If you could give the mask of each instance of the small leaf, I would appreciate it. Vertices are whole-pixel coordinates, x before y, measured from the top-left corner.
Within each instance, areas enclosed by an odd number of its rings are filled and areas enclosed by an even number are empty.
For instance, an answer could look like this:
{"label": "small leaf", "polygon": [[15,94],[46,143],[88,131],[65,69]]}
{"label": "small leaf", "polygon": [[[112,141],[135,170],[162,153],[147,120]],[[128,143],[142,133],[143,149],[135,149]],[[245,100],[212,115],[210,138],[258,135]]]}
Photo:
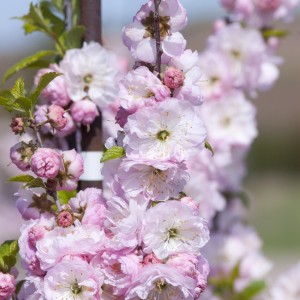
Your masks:
{"label": "small leaf", "polygon": [[26,68],[30,68],[30,67],[35,65],[40,59],[46,56],[55,55],[57,54],[57,52],[52,50],[44,50],[46,51],[42,51],[35,53],[35,54],[22,59],[22,60],[17,63],[7,70],[3,77],[3,82],[7,81],[10,77],[21,70],[25,69]]}
{"label": "small leaf", "polygon": [[60,40],[66,50],[76,48],[81,48],[83,35],[85,31],[85,27],[83,26],[74,26],[69,32],[65,32],[60,38]]}
{"label": "small leaf", "polygon": [[101,163],[103,162],[107,162],[107,161],[119,158],[125,155],[125,151],[123,147],[115,146],[108,149],[104,152],[100,161]]}
{"label": "small leaf", "polygon": [[12,177],[6,181],[10,182],[19,182],[28,183],[35,179],[33,176],[26,174],[22,174],[14,177]]}
{"label": "small leaf", "polygon": [[76,190],[70,191],[71,192],[63,190],[62,191],[58,191],[57,194],[59,200],[61,204],[68,204],[69,200],[72,198],[76,197]]}
{"label": "small leaf", "polygon": [[25,97],[22,97],[18,98],[15,102],[15,104],[21,105],[19,106],[26,111],[30,111],[30,110],[32,106],[32,100],[29,98]]}
{"label": "small leaf", "polygon": [[238,296],[237,299],[244,300],[250,300],[252,299],[264,290],[266,286],[266,283],[263,281],[254,281],[248,285]]}
{"label": "small leaf", "polygon": [[61,74],[55,72],[52,72],[44,74],[42,77],[41,77],[39,82],[38,85],[34,91],[30,96],[30,98],[32,101],[32,106],[34,106],[37,101],[38,98],[43,89],[49,84],[52,80],[61,75]]}
{"label": "small leaf", "polygon": [[18,78],[20,79],[17,79],[15,83],[13,88],[12,88],[10,92],[11,92],[11,93],[14,97],[15,98],[23,97],[24,93],[24,80],[22,78]]}
{"label": "small leaf", "polygon": [[211,152],[212,154],[212,156],[214,156],[214,152],[212,147],[208,141],[205,141],[205,148]]}
{"label": "small leaf", "polygon": [[46,188],[45,184],[41,178],[35,178],[29,182],[25,185],[25,187],[30,188],[42,188],[46,189]]}
{"label": "small leaf", "polygon": [[272,37],[284,38],[285,37],[288,35],[288,31],[286,30],[267,29],[263,30],[262,29],[262,34],[265,39],[268,39]]}
{"label": "small leaf", "polygon": [[9,272],[12,267],[16,264],[16,256],[19,250],[18,243],[18,241],[17,240],[13,240],[11,241],[5,241],[0,247],[0,270],[5,273]]}

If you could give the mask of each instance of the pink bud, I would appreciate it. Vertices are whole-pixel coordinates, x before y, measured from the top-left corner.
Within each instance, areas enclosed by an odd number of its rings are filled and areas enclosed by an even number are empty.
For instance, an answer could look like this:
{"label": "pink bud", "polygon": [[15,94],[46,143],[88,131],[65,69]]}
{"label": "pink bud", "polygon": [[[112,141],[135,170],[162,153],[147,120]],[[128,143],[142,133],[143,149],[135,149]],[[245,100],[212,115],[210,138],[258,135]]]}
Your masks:
{"label": "pink bud", "polygon": [[183,85],[185,77],[183,72],[180,70],[176,68],[172,67],[168,67],[165,72],[164,77],[164,83],[167,87],[171,89],[175,89],[180,87]]}
{"label": "pink bud", "polygon": [[281,0],[256,0],[255,3],[255,4],[260,11],[264,13],[271,13],[277,10],[281,4]]}
{"label": "pink bud", "polygon": [[15,117],[15,119],[14,117],[10,126],[12,130],[16,135],[18,134],[22,134],[24,131],[24,123],[22,118],[20,117]]}
{"label": "pink bud", "polygon": [[64,116],[65,110],[61,107],[57,105],[53,104],[49,106],[48,111],[48,116],[51,126],[56,129],[59,130],[63,129],[66,125],[67,124],[67,120]]}
{"label": "pink bud", "polygon": [[82,100],[77,102],[76,103],[75,101],[71,107],[71,114],[75,122],[80,123],[84,125],[88,125],[92,124],[95,119],[99,114],[98,109],[96,104],[90,100]]}
{"label": "pink bud", "polygon": [[61,227],[68,227],[72,225],[74,221],[73,214],[70,212],[66,210],[59,212],[56,219],[57,225]]}
{"label": "pink bud", "polygon": [[29,170],[30,168],[30,160],[33,154],[35,149],[33,144],[28,144],[24,142],[20,142],[10,148],[10,157],[12,161],[20,170],[25,171]]}
{"label": "pink bud", "polygon": [[48,148],[39,148],[34,154],[31,159],[31,169],[36,175],[40,177],[44,177],[50,179],[54,179],[58,174],[58,173],[62,167],[62,158],[59,152],[55,150]]}
{"label": "pink bud", "polygon": [[144,257],[143,264],[146,265],[150,264],[163,263],[163,261],[157,258],[154,253],[150,253],[152,254],[149,254]]}
{"label": "pink bud", "polygon": [[0,299],[8,299],[11,297],[15,290],[15,279],[12,275],[8,274],[3,274],[5,273],[0,272]]}

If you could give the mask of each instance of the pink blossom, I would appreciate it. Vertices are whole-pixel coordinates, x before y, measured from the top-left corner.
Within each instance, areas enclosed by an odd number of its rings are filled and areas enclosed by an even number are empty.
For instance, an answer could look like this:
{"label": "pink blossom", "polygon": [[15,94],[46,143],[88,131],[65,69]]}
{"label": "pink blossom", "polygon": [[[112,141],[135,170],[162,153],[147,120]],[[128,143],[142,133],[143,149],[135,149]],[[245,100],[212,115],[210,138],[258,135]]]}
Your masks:
{"label": "pink blossom", "polygon": [[153,252],[159,259],[165,259],[170,255],[182,252],[192,253],[196,253],[209,241],[209,231],[205,221],[200,217],[193,215],[193,211],[185,205],[175,200],[157,204],[157,205],[147,210],[143,224],[142,236],[145,247],[144,252],[149,253]]}
{"label": "pink blossom", "polygon": [[63,129],[66,126],[67,122],[67,121],[64,116],[65,111],[62,107],[53,104],[48,107],[48,116],[51,126],[56,129],[59,130]]}
{"label": "pink blossom", "polygon": [[87,100],[81,100],[73,103],[71,107],[71,114],[74,121],[78,123],[82,123],[84,125],[89,125],[93,123],[95,119],[99,114],[97,106],[94,102],[86,99]]}
{"label": "pink blossom", "polygon": [[28,144],[24,142],[20,142],[10,148],[10,158],[13,163],[21,170],[24,171],[28,171],[30,168],[30,160],[33,154],[35,149],[33,144]]}
{"label": "pink blossom", "polygon": [[[41,94],[43,98],[45,98],[48,102],[48,103],[57,105],[62,107],[66,107],[69,103],[71,101],[69,96],[67,92],[67,85],[65,76],[61,76],[63,75],[57,77],[48,84]],[[49,64],[49,68],[41,69],[38,72],[35,77],[34,81],[36,86],[37,86],[40,79],[42,75],[52,72],[62,73],[62,71],[58,65],[54,64]]]}
{"label": "pink blossom", "polygon": [[128,111],[133,112],[140,108],[144,106],[150,106],[154,105],[157,101],[161,101],[170,96],[170,90],[165,86],[162,83],[147,67],[142,66],[128,73],[125,77],[120,83],[120,91],[119,93],[120,103],[123,108]]}
{"label": "pink blossom", "polygon": [[[128,47],[135,59],[149,63],[154,63],[156,60],[156,49],[154,28],[151,23],[154,22],[154,1],[150,0],[147,4],[143,5],[135,17],[134,22],[124,28],[122,36],[124,44]],[[159,10],[160,20],[160,24],[164,30],[161,30],[161,44],[163,53],[162,58],[162,62],[165,63],[172,57],[178,56],[183,53],[186,45],[186,41],[178,31],[182,29],[187,23],[186,11],[185,10],[178,0],[163,0],[160,5]]]}
{"label": "pink blossom", "polygon": [[161,300],[165,299],[172,300],[177,300],[184,299],[191,300],[195,299],[195,290],[196,286],[195,281],[191,278],[183,275],[179,272],[173,267],[163,264],[150,264],[145,266],[136,278],[132,285],[127,292],[126,299],[154,299]]}
{"label": "pink blossom", "polygon": [[36,150],[30,161],[31,165],[31,169],[36,175],[40,177],[44,177],[50,179],[54,179],[58,174],[58,173],[62,168],[62,155],[56,150],[51,149],[47,148],[38,148],[40,149]]}
{"label": "pink blossom", "polygon": [[46,105],[36,105],[35,108],[34,116],[35,118],[35,123],[38,125],[40,125],[40,129],[43,134],[47,134],[50,132],[54,133],[55,132],[52,128],[47,116],[48,108],[50,106]]}
{"label": "pink blossom", "polygon": [[75,131],[76,129],[75,123],[74,122],[69,112],[65,112],[63,116],[66,121],[66,123],[65,127],[56,132],[55,135],[58,137],[63,138],[69,135]]}
{"label": "pink blossom", "polygon": [[157,258],[154,253],[149,253],[151,254],[148,254],[144,257],[143,262],[144,265],[153,264],[159,263],[163,263],[163,260]]}
{"label": "pink blossom", "polygon": [[142,159],[153,160],[176,160],[181,161],[188,158],[191,154],[202,149],[204,140],[206,136],[206,132],[201,119],[191,104],[174,98],[170,98],[152,107],[145,107],[128,117],[128,121],[124,128],[126,134],[124,141],[126,153],[129,158],[134,157],[138,157]]}
{"label": "pink blossom", "polygon": [[103,283],[103,277],[98,277],[94,269],[85,261],[78,258],[79,259],[65,260],[57,264],[51,269],[47,273],[44,280],[44,290],[46,298],[50,300],[60,299],[97,300],[103,299],[100,297],[101,291],[101,287]]}
{"label": "pink blossom", "polygon": [[151,161],[135,160],[130,160],[126,159],[121,163],[118,174],[119,181],[126,194],[130,197],[135,197],[140,194],[153,201],[165,201],[173,197],[177,197],[182,190],[188,179],[188,174],[186,171],[186,167],[183,162],[178,163],[170,161],[168,162]]}
{"label": "pink blossom", "polygon": [[194,254],[181,253],[179,254],[173,255],[168,259],[166,264],[175,268],[183,275],[194,279],[196,283],[195,293],[196,297],[195,298],[199,297],[201,293],[205,291],[208,276],[209,272],[209,266],[207,261],[202,255],[198,256]]}
{"label": "pink blossom", "polygon": [[11,297],[15,290],[15,280],[14,276],[0,272],[0,299],[3,300],[8,299]]}

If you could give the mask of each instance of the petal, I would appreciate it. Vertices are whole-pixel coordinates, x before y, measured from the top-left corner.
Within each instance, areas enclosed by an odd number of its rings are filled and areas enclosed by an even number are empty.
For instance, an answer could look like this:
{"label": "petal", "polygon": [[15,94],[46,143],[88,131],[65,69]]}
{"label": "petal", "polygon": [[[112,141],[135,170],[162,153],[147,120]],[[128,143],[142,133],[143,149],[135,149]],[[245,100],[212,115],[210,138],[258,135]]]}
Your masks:
{"label": "petal", "polygon": [[149,63],[154,63],[156,60],[156,47],[155,42],[154,40],[150,38],[145,38],[147,39],[143,39],[137,46],[135,50],[132,50],[133,54],[138,60]]}
{"label": "petal", "polygon": [[180,56],[183,53],[186,46],[186,41],[181,33],[177,32],[169,36],[164,39],[161,44],[164,55],[165,54],[170,57]]}

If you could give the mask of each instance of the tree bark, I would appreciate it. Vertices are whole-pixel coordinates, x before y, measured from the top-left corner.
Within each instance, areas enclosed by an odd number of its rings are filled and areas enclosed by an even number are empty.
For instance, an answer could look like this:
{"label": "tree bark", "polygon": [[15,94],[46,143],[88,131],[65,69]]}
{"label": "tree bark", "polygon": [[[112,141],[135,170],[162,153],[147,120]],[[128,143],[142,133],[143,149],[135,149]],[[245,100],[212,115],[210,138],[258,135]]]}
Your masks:
{"label": "tree bark", "polygon": [[[101,0],[80,0],[80,24],[84,26],[86,29],[84,36],[84,41],[89,42],[94,41],[102,44],[102,30],[101,7]],[[89,151],[103,151],[102,124],[102,117],[100,111],[100,114],[91,125],[89,131],[87,131],[86,127],[82,127],[82,151],[88,152]],[[99,178],[99,181],[80,181],[79,184],[80,189],[84,189],[88,187],[95,187],[100,188],[102,187],[102,183]],[[100,156],[99,161],[95,161],[95,168],[100,168]]]}

